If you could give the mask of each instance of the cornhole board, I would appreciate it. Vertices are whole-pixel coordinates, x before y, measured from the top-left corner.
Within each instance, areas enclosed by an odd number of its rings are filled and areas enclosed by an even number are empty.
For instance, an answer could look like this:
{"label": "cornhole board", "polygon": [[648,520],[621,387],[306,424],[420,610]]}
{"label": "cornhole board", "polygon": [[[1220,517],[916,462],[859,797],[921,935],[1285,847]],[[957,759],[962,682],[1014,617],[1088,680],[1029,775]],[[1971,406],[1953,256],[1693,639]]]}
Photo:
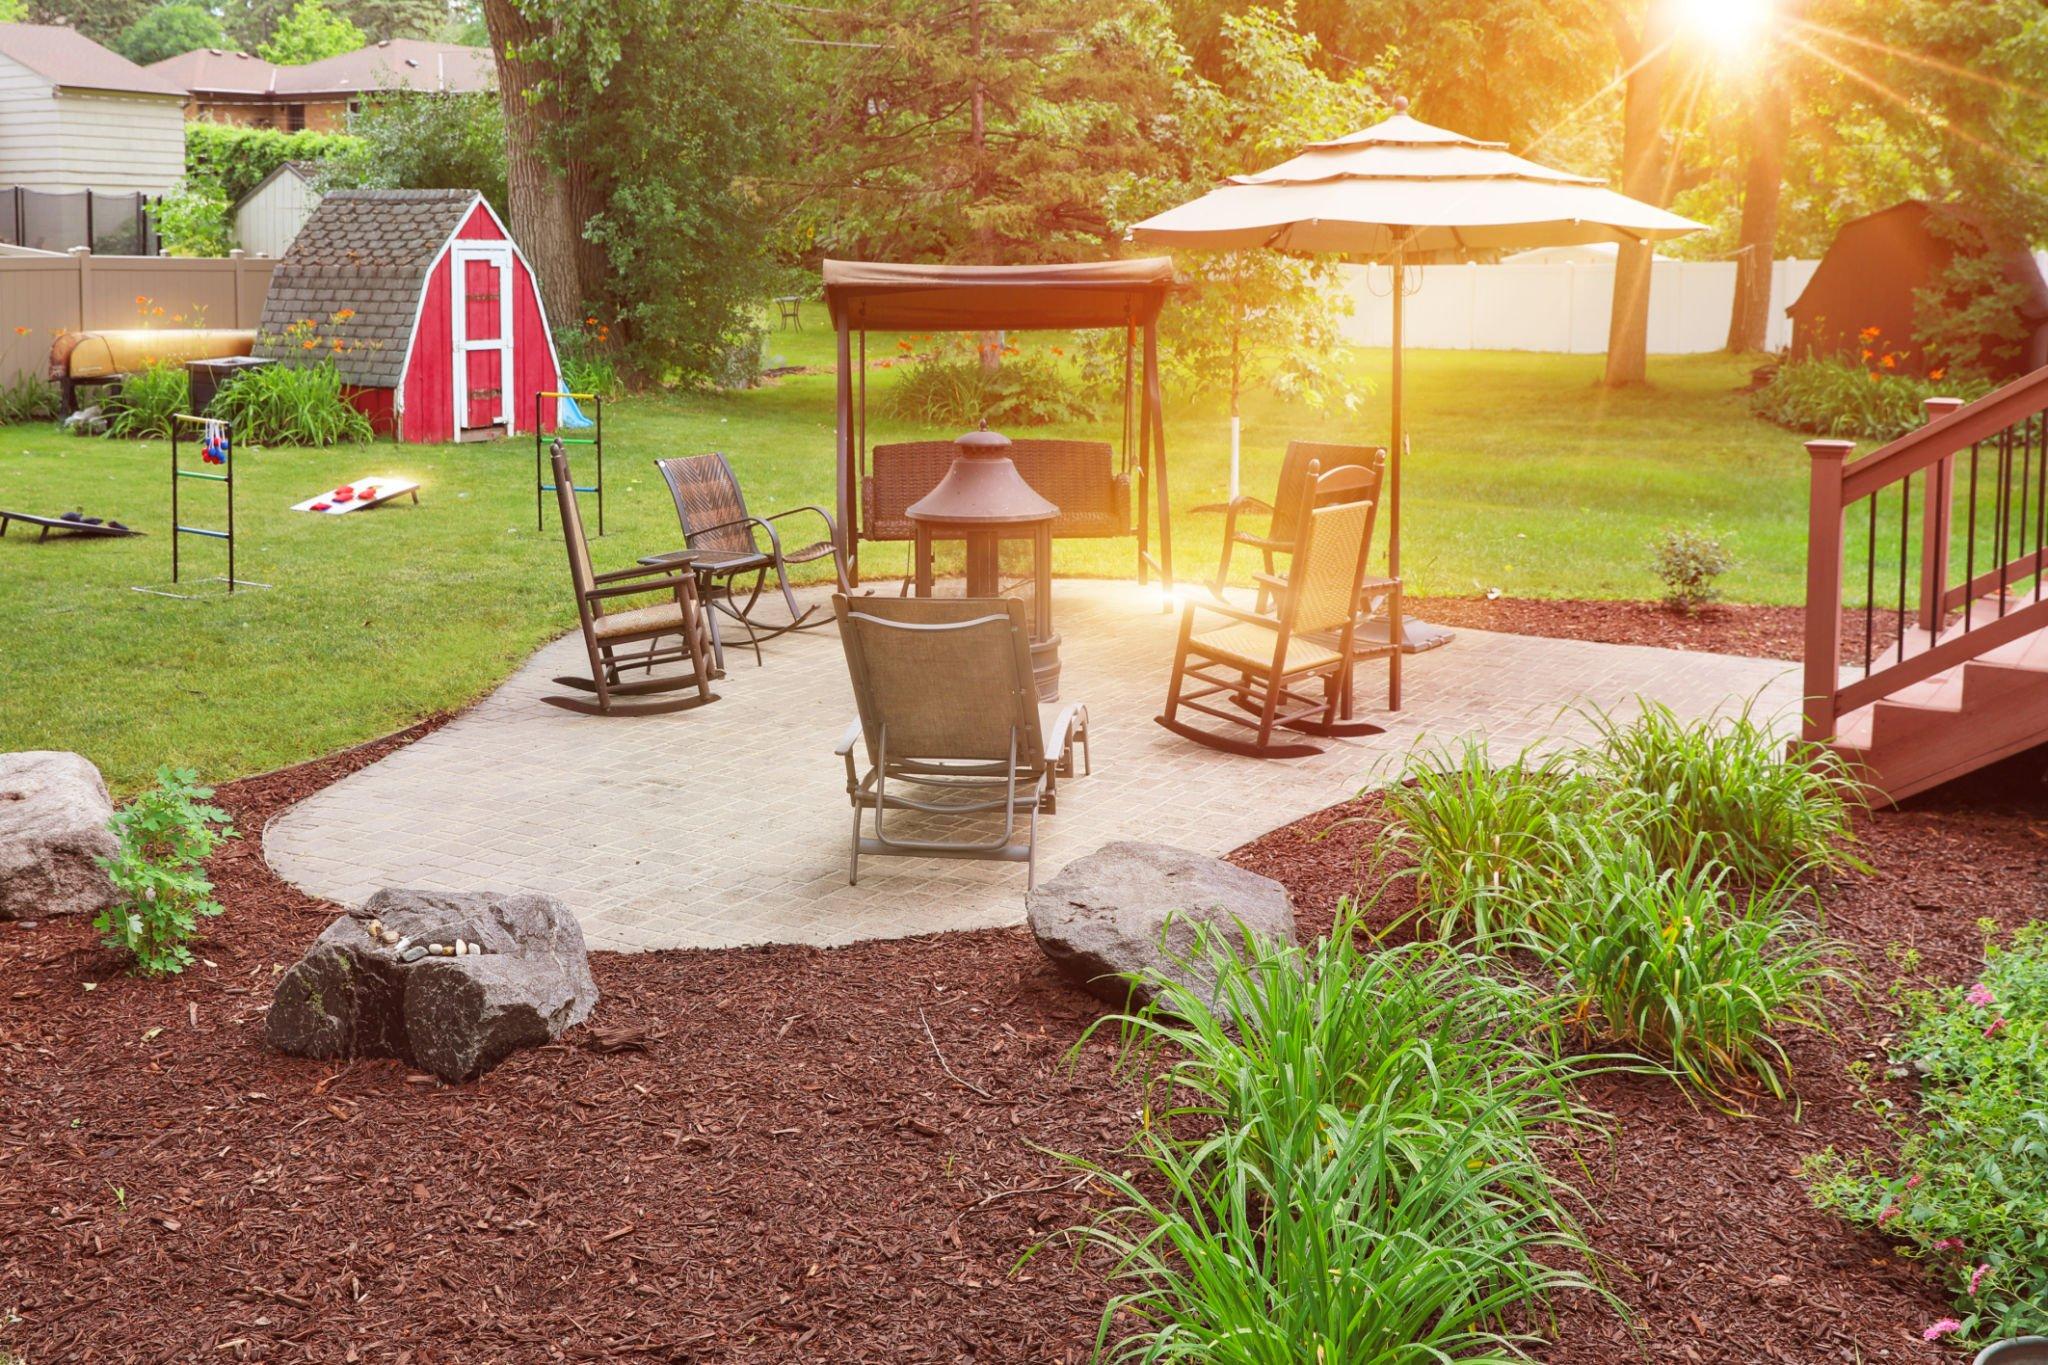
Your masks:
{"label": "cornhole board", "polygon": [[[344,485],[339,485],[293,506],[292,510],[336,516],[379,505],[409,493],[414,503],[418,502],[418,483],[409,479],[372,476],[351,481]],[[334,502],[334,495],[340,487],[349,487],[359,495],[365,490],[374,490],[374,496],[368,499],[358,496],[344,502]]]}
{"label": "cornhole board", "polygon": [[113,538],[147,534],[129,527],[108,525],[104,522],[91,523],[62,517],[49,517],[0,509],[0,536],[4,536],[11,522],[19,522],[26,526],[41,528],[40,540],[47,540],[53,531],[62,535]]}

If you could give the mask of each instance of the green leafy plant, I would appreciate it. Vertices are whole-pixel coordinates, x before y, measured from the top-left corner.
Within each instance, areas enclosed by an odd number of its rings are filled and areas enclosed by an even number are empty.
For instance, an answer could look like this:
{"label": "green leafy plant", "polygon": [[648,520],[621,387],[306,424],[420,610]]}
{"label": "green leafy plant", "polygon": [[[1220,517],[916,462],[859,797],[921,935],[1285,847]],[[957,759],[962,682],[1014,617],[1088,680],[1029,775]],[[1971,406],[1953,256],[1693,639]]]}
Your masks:
{"label": "green leafy plant", "polygon": [[1791,1066],[1776,1033],[1789,1025],[1824,1030],[1823,988],[1840,979],[1840,950],[1818,935],[1801,907],[1812,893],[1788,876],[1735,894],[1727,867],[1699,858],[1675,867],[1660,866],[1647,846],[1623,833],[1589,826],[1574,842],[1554,915],[1525,941],[1556,979],[1558,992],[1585,1034],[1669,1063],[1676,1074],[1711,1095],[1725,1095],[1725,1081],[1752,1074],[1776,1097],[1784,1097]]}
{"label": "green leafy plant", "polygon": [[1954,1295],[1960,1316],[1955,1324],[1966,1337],[1996,1337],[2038,1330],[2048,1314],[2048,1062],[2048,925],[2036,922],[2019,929],[2007,944],[1988,942],[1985,969],[1970,986],[1934,991],[1900,991],[1906,1023],[1893,1060],[1923,1074],[1917,1117],[1881,1107],[1900,1144],[1896,1160],[1883,1160],[1866,1151],[1851,1159],[1830,1149],[1807,1163],[1815,1203],[1902,1241]]}
{"label": "green leafy plant", "polygon": [[164,251],[174,257],[225,257],[233,245],[228,200],[218,183],[208,178],[189,176],[180,180],[173,190],[149,203],[148,210]]}
{"label": "green leafy plant", "polygon": [[584,319],[581,327],[562,329],[555,334],[556,349],[561,365],[563,387],[570,392],[591,394],[609,400],[623,394],[624,386],[613,346],[610,325],[593,315]]}
{"label": "green leafy plant", "polygon": [[[1923,401],[1938,395],[1972,400],[1990,391],[1990,382],[1935,368],[1922,376],[1902,366],[1897,351],[1876,349],[1883,341],[1873,337],[1863,360],[1815,356],[1788,362],[1778,368],[1775,377],[1751,398],[1756,414],[1783,427],[1817,436],[1888,441],[1922,425],[1926,420]],[[1882,363],[1889,356],[1891,368]]]}
{"label": "green leafy plant", "polygon": [[1061,348],[1052,348],[1049,354],[1029,354],[1008,346],[999,366],[990,370],[975,356],[961,356],[952,348],[918,354],[910,351],[911,341],[901,343],[911,364],[907,373],[885,393],[884,407],[891,415],[925,425],[971,427],[986,421],[992,427],[1034,426],[1089,420],[1093,412],[1060,362]]}
{"label": "green leafy plant", "polygon": [[187,942],[196,935],[199,918],[222,913],[203,865],[221,839],[235,836],[228,814],[208,802],[213,789],[198,785],[195,772],[166,765],[158,770],[156,785],[117,812],[110,823],[119,845],[114,856],[96,859],[115,886],[119,899],[93,921],[105,945],[133,956],[137,973],[152,976],[178,973],[194,959]]}
{"label": "green leafy plant", "polygon": [[1467,738],[1457,750],[1429,749],[1411,752],[1397,781],[1385,791],[1384,806],[1394,820],[1387,833],[1388,847],[1414,860],[1418,912],[1440,940],[1455,941],[1467,935],[1482,943],[1519,930],[1544,911],[1561,868],[1565,836],[1601,798],[1593,783],[1573,768],[1569,755],[1540,756],[1527,752],[1496,766],[1483,742]]}
{"label": "green leafy plant", "polygon": [[[1543,1163],[1544,1149],[1587,1121],[1569,1095],[1570,1066],[1542,1047],[1551,1032],[1536,996],[1475,969],[1471,960],[1424,945],[1368,954],[1358,946],[1356,915],[1346,906],[1330,936],[1307,950],[1207,935],[1192,957],[1215,975],[1215,992],[1166,976],[1148,977],[1156,1005],[1100,1024],[1121,1030],[1124,1063],[1149,1081],[1144,1120],[1132,1146],[1138,1172],[1078,1161],[1117,1202],[1077,1234],[1113,1257],[1113,1276],[1130,1286],[1107,1306],[1097,1344],[1112,1360],[1288,1363],[1523,1360],[1510,1320],[1527,1323],[1555,1291],[1592,1288],[1580,1269],[1591,1255],[1569,1212],[1567,1188]],[[1136,1328],[1111,1347],[1108,1337],[1120,1323]]]}
{"label": "green leafy plant", "polygon": [[109,419],[108,435],[132,438],[166,438],[172,433],[174,416],[190,411],[190,392],[188,374],[182,365],[151,363],[125,379],[102,406]]}
{"label": "green leafy plant", "polygon": [[348,401],[338,368],[330,357],[311,364],[285,363],[244,371],[219,388],[209,406],[207,414],[231,421],[238,440],[251,445],[325,446],[371,440],[375,432],[368,418]]}
{"label": "green leafy plant", "polygon": [[1665,585],[1667,606],[1692,614],[1719,596],[1714,580],[1734,567],[1735,561],[1720,541],[1704,528],[1666,528],[1652,546],[1651,569]]}
{"label": "green leafy plant", "polygon": [[17,374],[13,380],[0,388],[0,425],[51,420],[57,416],[60,408],[60,394],[56,385],[40,375],[25,371]]}
{"label": "green leafy plant", "polygon": [[1606,786],[1628,799],[1630,826],[1663,867],[1678,867],[1701,859],[1722,863],[1742,877],[1767,881],[1790,871],[1841,867],[1866,868],[1853,852],[1852,813],[1860,797],[1850,771],[1838,756],[1815,745],[1787,743],[1746,706],[1738,713],[1683,721],[1665,705],[1644,700],[1635,718],[1625,722],[1603,712],[1589,712],[1600,738],[1583,760]]}

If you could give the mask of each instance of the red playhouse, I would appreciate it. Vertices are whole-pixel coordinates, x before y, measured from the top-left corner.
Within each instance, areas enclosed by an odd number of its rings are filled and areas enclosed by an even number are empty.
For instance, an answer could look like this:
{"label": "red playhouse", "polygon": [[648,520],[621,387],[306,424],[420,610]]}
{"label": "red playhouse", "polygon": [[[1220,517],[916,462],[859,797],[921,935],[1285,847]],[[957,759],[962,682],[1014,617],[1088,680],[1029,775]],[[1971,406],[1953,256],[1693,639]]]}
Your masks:
{"label": "red playhouse", "polygon": [[[420,443],[489,439],[533,430],[537,394],[560,389],[558,359],[530,266],[482,195],[470,190],[342,190],[326,194],[273,271],[254,351],[288,364],[333,359],[353,401],[381,432]],[[543,430],[554,429],[556,410],[549,402],[539,412]]]}

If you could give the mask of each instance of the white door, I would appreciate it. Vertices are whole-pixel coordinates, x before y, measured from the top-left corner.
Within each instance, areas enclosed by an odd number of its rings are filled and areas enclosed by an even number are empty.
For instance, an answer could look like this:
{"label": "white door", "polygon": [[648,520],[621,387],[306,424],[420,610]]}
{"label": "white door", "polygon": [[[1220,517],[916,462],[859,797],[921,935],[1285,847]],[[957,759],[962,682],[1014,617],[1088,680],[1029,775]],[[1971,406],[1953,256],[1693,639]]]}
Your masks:
{"label": "white door", "polygon": [[451,254],[454,409],[457,439],[502,426],[508,434],[517,429],[513,400],[513,358],[512,255],[508,242],[457,242]]}

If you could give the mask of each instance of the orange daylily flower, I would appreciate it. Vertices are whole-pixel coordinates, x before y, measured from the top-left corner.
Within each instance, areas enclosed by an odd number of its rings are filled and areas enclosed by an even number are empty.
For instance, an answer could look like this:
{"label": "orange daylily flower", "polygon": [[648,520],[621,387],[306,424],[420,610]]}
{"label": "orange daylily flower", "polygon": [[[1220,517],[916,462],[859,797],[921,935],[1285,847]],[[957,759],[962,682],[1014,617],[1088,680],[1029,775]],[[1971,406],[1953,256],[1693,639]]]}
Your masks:
{"label": "orange daylily flower", "polygon": [[1860,338],[1866,341],[1875,341],[1881,334],[1881,329],[1875,326],[1869,326],[1862,329],[1859,334]]}
{"label": "orange daylily flower", "polygon": [[335,321],[346,321],[353,318],[356,314],[356,310],[349,308],[345,308],[338,311],[334,316]]}
{"label": "orange daylily flower", "polygon": [[317,341],[309,338],[301,343],[302,349],[309,350],[315,349],[317,345]]}
{"label": "orange daylily flower", "polygon": [[23,336],[29,334],[32,329],[27,326],[18,326],[14,329],[16,336]]}
{"label": "orange daylily flower", "polygon": [[1895,370],[1897,367],[1897,356],[1892,353],[1886,353],[1881,359],[1880,363],[1882,368],[1888,370]]}
{"label": "orange daylily flower", "polygon": [[1928,379],[1938,382],[1945,378],[1946,372],[1946,367],[1938,367],[1928,372]]}

